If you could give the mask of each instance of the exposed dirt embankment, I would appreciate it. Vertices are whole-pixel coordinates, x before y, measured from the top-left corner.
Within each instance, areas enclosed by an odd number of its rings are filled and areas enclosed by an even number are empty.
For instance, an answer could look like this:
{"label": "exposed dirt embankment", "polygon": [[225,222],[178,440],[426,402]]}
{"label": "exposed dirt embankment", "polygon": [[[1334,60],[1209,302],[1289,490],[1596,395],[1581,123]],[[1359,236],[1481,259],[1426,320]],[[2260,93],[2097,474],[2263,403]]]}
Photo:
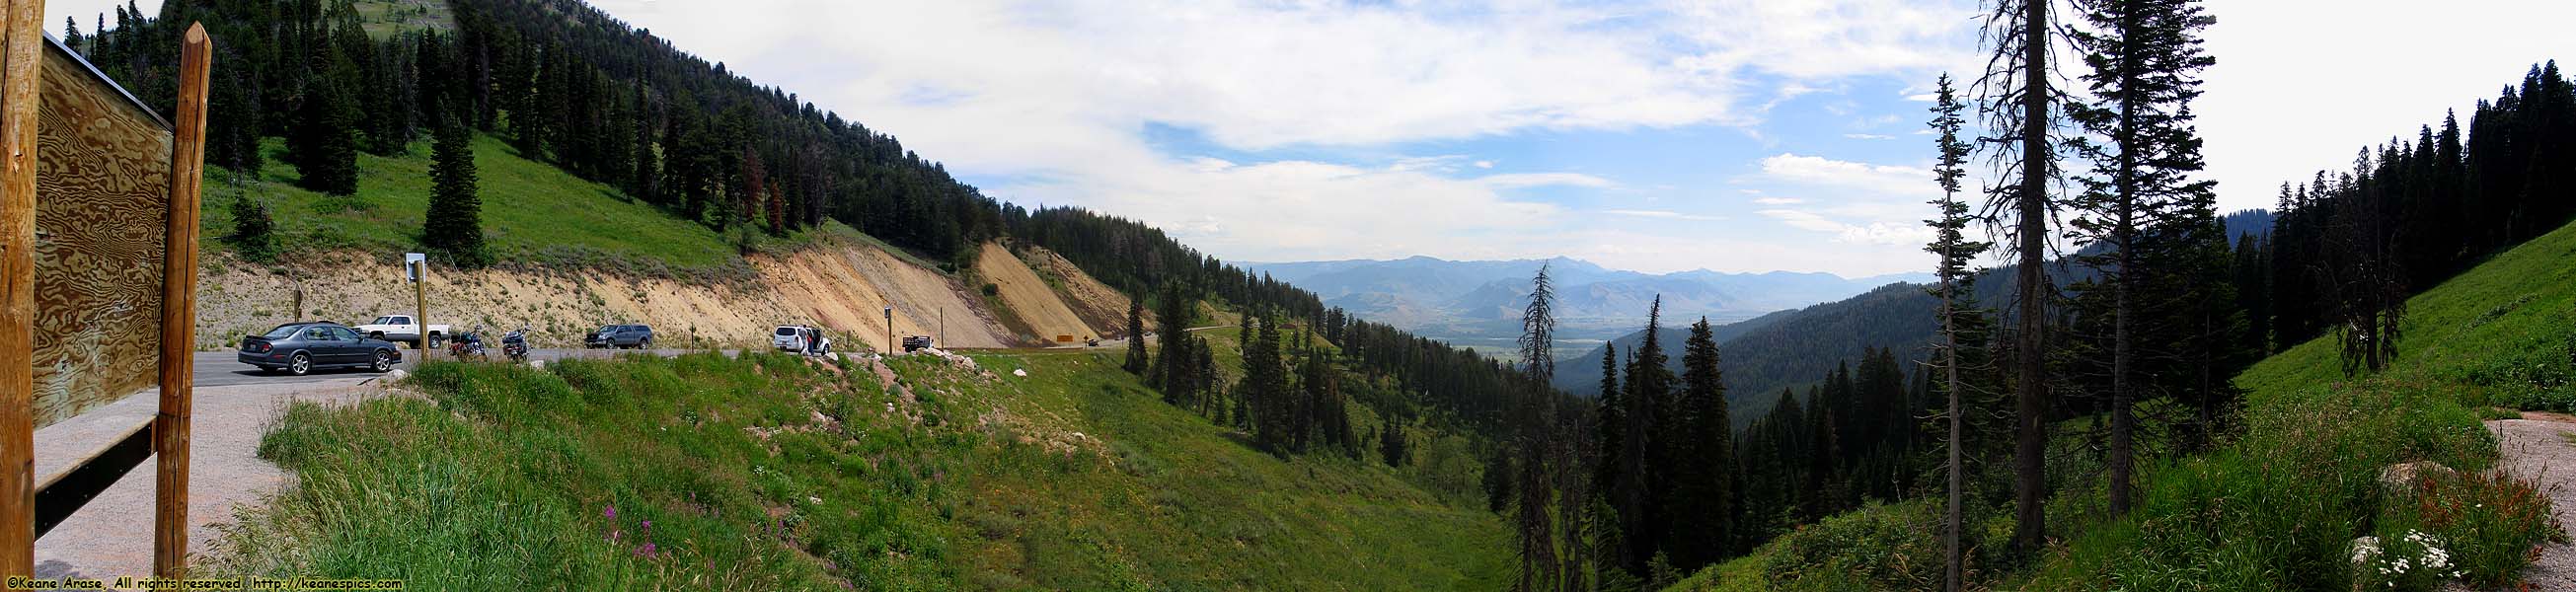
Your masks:
{"label": "exposed dirt embankment", "polygon": [[1042,340],[1076,341],[1101,335],[1101,331],[1092,327],[1059,297],[1054,289],[1007,249],[999,244],[989,243],[983,245],[976,264],[978,275],[995,286],[1000,300]]}
{"label": "exposed dirt embankment", "polygon": [[[1060,298],[1085,322],[1098,330],[1104,339],[1122,339],[1127,337],[1125,323],[1131,299],[1127,295],[1101,282],[1062,256],[1042,247],[1024,244],[1017,250],[1022,259],[1043,278],[1048,279]],[[1147,310],[1145,326],[1150,330],[1155,326]]]}
{"label": "exposed dirt embankment", "polygon": [[[577,270],[535,269],[434,270],[428,284],[429,322],[499,332],[523,326],[533,327],[539,348],[577,347],[584,333],[613,322],[653,325],[658,345],[677,347],[761,345],[776,325],[810,323],[832,330],[836,342],[886,348],[885,306],[895,306],[895,335],[941,335],[944,314],[944,347],[1005,347],[1015,344],[958,280],[910,263],[872,246],[833,241],[788,255],[751,257],[758,280],[714,285]],[[360,324],[380,314],[410,314],[415,308],[413,287],[402,279],[399,267],[354,252],[297,259],[273,266],[249,265],[227,259],[211,262],[200,280],[198,346],[204,348],[226,347],[243,335],[293,320],[328,320]],[[289,303],[299,277],[305,293],[302,315],[291,313]]]}

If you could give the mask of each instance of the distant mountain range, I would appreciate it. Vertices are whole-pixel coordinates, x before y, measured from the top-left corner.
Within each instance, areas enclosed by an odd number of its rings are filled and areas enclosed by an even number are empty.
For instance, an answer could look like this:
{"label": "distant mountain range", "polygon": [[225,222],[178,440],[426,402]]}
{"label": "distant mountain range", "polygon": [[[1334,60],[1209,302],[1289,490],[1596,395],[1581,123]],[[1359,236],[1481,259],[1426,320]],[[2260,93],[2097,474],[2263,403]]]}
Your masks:
{"label": "distant mountain range", "polygon": [[[1734,416],[1740,425],[1766,411],[1783,388],[1802,388],[1820,380],[1827,371],[1846,361],[1856,362],[1865,348],[1893,348],[1910,369],[1927,351],[1936,331],[1934,312],[1938,304],[1919,279],[1906,284],[1878,287],[1849,298],[1793,310],[1784,310],[1713,328],[1713,338],[1720,344],[1721,366]],[[1603,349],[1615,347],[1625,352],[1643,340],[1643,327],[1631,327],[1607,342],[1571,355],[1560,351],[1554,383],[1561,390],[1587,397],[1598,393]],[[2273,218],[2270,212],[2258,209],[2235,212],[2220,218],[2229,236],[2267,236]],[[1992,303],[2013,290],[2011,265],[1980,273],[1974,287],[1981,301]],[[1667,314],[1658,337],[1668,353],[1668,365],[1678,374],[1680,343],[1687,337],[1688,319]],[[2090,275],[2090,270],[2053,266],[2049,270],[2060,284]]]}
{"label": "distant mountain range", "polygon": [[1593,325],[1626,327],[1622,332],[1641,326],[1652,300],[1661,295],[1666,319],[1695,319],[1704,315],[1714,322],[1739,321],[1775,311],[1845,298],[1885,284],[1928,280],[1928,274],[1900,274],[1850,279],[1827,273],[1725,273],[1702,270],[1660,274],[1608,269],[1580,259],[1565,258],[1492,261],[1452,261],[1425,256],[1393,260],[1358,260],[1245,264],[1248,269],[1317,293],[1327,306],[1338,306],[1364,318],[1431,335],[1478,336],[1517,320],[1528,300],[1530,279],[1543,264],[1549,268],[1559,297],[1555,315],[1579,340]]}

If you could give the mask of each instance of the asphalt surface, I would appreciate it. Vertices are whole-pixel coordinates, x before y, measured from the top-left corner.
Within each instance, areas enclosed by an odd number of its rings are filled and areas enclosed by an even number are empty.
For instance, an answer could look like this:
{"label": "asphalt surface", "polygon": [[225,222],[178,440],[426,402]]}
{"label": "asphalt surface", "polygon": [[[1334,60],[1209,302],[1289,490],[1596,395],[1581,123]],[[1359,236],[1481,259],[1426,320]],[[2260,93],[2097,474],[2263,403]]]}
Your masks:
{"label": "asphalt surface", "polygon": [[[343,382],[348,378],[369,378],[374,373],[365,369],[317,369],[305,376],[293,376],[280,372],[269,372],[238,361],[236,351],[199,352],[194,356],[193,369],[196,387],[266,384],[274,385]],[[549,361],[570,358],[607,358],[623,353],[640,353],[636,350],[587,349],[537,349],[530,352],[530,359]],[[416,366],[422,357],[419,350],[403,349],[404,361],[396,367],[407,371]],[[667,357],[695,350],[654,349],[639,352]],[[497,360],[506,359],[497,347],[489,347],[489,357]],[[440,351],[437,355],[444,357],[446,352]]]}

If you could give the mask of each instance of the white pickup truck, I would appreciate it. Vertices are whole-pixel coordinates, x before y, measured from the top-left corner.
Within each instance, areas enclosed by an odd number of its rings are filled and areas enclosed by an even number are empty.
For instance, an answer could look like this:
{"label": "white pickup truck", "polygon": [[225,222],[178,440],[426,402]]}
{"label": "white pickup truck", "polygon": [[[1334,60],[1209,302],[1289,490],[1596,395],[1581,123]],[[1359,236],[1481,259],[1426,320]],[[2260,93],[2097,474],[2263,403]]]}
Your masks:
{"label": "white pickup truck", "polygon": [[[362,335],[387,341],[404,342],[418,342],[421,336],[421,330],[414,318],[409,315],[386,315],[375,318],[372,322],[354,327],[353,330]],[[428,327],[429,341],[433,347],[450,334],[449,326],[444,324],[433,324]]]}

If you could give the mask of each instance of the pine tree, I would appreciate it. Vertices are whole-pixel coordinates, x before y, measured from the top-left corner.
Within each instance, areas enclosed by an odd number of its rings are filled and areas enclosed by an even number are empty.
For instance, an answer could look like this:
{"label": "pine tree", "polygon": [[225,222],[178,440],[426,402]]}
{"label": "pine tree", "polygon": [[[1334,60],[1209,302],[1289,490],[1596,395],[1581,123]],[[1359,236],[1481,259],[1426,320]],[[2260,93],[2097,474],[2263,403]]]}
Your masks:
{"label": "pine tree", "polygon": [[2107,315],[2112,323],[2110,373],[2109,509],[2116,515],[2128,511],[2133,493],[2135,406],[2140,335],[2143,312],[2138,287],[2158,273],[2168,273],[2155,250],[2165,248],[2149,230],[2174,222],[2193,195],[2210,193],[2214,184],[2187,178],[2203,167],[2189,104],[2199,93],[2196,72],[2215,62],[2200,50],[2196,32],[2211,21],[2192,0],[2105,0],[2085,5],[2082,17],[2093,27],[2072,34],[2090,70],[2084,77],[2100,104],[2077,104],[2068,111],[2071,119],[2096,137],[2076,139],[2076,150],[2095,161],[2080,201],[2086,213],[2072,223],[2084,240],[2108,246],[2110,253],[2088,257],[2112,292]]}
{"label": "pine tree", "polygon": [[1125,360],[1122,366],[1128,373],[1142,375],[1147,369],[1149,365],[1142,319],[1143,309],[1143,302],[1141,298],[1131,298],[1126,327],[1127,350]]}
{"label": "pine tree", "polygon": [[1520,531],[1521,589],[1534,589],[1562,579],[1566,561],[1558,551],[1566,542],[1553,525],[1560,500],[1553,471],[1562,470],[1574,459],[1552,458],[1559,452],[1554,391],[1552,386],[1556,296],[1551,264],[1543,264],[1531,279],[1531,292],[1521,320],[1523,330],[1516,343],[1522,366],[1520,383],[1508,385],[1513,427],[1509,432],[1520,459],[1516,488],[1523,496],[1515,517]]}
{"label": "pine tree", "polygon": [[1662,472],[1669,460],[1664,448],[1670,442],[1661,438],[1667,435],[1673,378],[1659,339],[1660,299],[1659,295],[1651,302],[1646,335],[1631,355],[1626,369],[1623,417],[1621,466],[1611,491],[1623,523],[1621,529],[1628,540],[1628,569],[1641,574],[1663,538],[1667,517],[1657,509],[1669,476]]}
{"label": "pine tree", "polygon": [[2057,127],[2057,103],[2063,98],[2051,86],[2053,68],[2049,51],[2061,34],[2050,16],[2053,0],[1997,0],[1983,36],[1993,42],[1994,57],[1979,84],[1985,91],[1987,129],[2012,136],[2011,140],[1992,144],[2005,152],[1994,159],[2002,168],[1995,177],[2009,189],[1994,192],[1990,208],[2010,220],[2007,236],[2015,241],[2011,252],[2017,259],[2013,344],[2016,436],[2015,459],[2016,519],[2015,546],[2023,552],[2035,552],[2044,544],[2048,402],[2046,364],[2048,305],[2054,294],[2044,270],[2054,206],[2047,186],[2058,174],[2052,131]]}
{"label": "pine tree", "polygon": [[352,99],[337,81],[326,75],[314,77],[306,91],[296,118],[296,125],[287,142],[289,163],[299,170],[298,186],[318,192],[336,195],[354,195],[357,190],[357,110]]}
{"label": "pine tree", "polygon": [[1958,198],[1966,172],[1964,166],[1971,148],[1959,138],[1965,107],[1958,99],[1946,72],[1937,81],[1932,129],[1937,132],[1936,149],[1939,156],[1934,172],[1943,196],[1934,201],[1940,217],[1929,222],[1937,238],[1925,249],[1938,257],[1934,295],[1939,301],[1940,338],[1936,344],[1942,375],[1942,393],[1946,395],[1947,457],[1944,467],[1947,479],[1947,496],[1943,535],[1945,542],[1945,591],[1956,592],[1963,587],[1963,556],[1962,537],[1964,504],[1962,390],[1960,349],[1967,343],[1962,333],[1980,314],[1971,298],[1974,275],[1968,265],[1988,249],[1988,243],[1966,240],[1964,230],[1972,220],[1968,205]]}
{"label": "pine tree", "polygon": [[1379,446],[1381,458],[1389,467],[1402,468],[1409,460],[1409,451],[1404,426],[1390,423],[1381,429]]}
{"label": "pine tree", "polygon": [[274,242],[274,223],[267,205],[244,194],[233,200],[229,208],[234,224],[234,232],[226,238],[244,259],[255,262],[264,262],[272,260],[278,252]]}
{"label": "pine tree", "polygon": [[471,267],[487,263],[483,233],[480,224],[481,199],[470,134],[463,125],[450,121],[437,132],[433,147],[433,192],[423,228],[423,244],[430,249],[442,253],[460,265]]}
{"label": "pine tree", "polygon": [[1666,447],[1675,453],[1673,493],[1664,505],[1673,515],[1674,525],[1662,550],[1670,554],[1674,566],[1689,572],[1723,559],[1730,537],[1735,536],[1734,514],[1740,495],[1733,478],[1737,469],[1732,426],[1720,364],[1720,353],[1707,319],[1703,317],[1692,326],[1684,347],[1682,385],[1679,407],[1674,414],[1682,439]]}

